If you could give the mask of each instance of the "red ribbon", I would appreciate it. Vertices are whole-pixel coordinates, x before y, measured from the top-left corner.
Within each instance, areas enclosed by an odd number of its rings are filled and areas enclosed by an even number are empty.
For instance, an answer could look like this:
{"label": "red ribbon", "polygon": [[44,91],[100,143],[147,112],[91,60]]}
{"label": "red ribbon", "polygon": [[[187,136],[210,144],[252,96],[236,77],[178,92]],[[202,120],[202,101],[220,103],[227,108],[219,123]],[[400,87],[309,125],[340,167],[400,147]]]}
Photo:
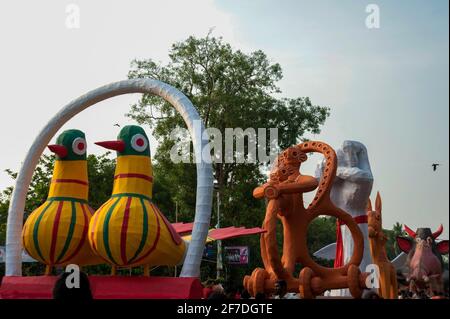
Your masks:
{"label": "red ribbon", "polygon": [[[343,240],[341,230],[341,225],[345,225],[345,223],[338,219],[337,218],[336,227],[336,239],[337,237],[336,246],[336,254],[334,262],[334,268],[338,268],[344,266],[343,245]],[[354,220],[357,224],[361,224],[368,223],[368,216],[366,215],[360,215],[353,218]]]}

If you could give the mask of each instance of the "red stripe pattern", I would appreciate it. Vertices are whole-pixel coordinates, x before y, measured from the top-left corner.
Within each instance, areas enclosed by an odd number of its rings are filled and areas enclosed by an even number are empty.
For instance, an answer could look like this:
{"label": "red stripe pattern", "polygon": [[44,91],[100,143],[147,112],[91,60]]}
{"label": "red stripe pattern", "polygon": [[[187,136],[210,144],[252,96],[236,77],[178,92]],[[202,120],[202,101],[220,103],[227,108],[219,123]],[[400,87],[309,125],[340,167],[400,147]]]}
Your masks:
{"label": "red stripe pattern", "polygon": [[[93,227],[91,228],[90,237],[90,243],[93,250],[99,256],[96,245],[96,241],[94,239],[94,234],[99,216],[101,214],[93,214],[93,219],[92,224],[93,222]],[[107,200],[99,209],[99,210],[103,209],[103,208],[108,202]]]}
{"label": "red stripe pattern", "polygon": [[156,206],[152,204],[149,205],[154,209],[152,209],[154,213],[156,218],[157,224],[156,236],[153,244],[149,251],[144,255],[138,259],[134,262],[132,263],[138,263],[142,260],[148,257],[156,248],[159,241],[160,235],[160,222],[155,208]]}
{"label": "red stripe pattern", "polygon": [[154,177],[143,174],[133,173],[122,173],[124,174],[119,174],[115,175],[114,179],[125,178],[138,178],[146,180],[150,182],[152,182]]}
{"label": "red stripe pattern", "polygon": [[125,266],[128,262],[126,255],[126,243],[127,235],[128,223],[132,198],[133,197],[128,197],[127,199],[122,226],[121,231],[121,243],[120,241],[121,258],[123,263]]}
{"label": "red stripe pattern", "polygon": [[[368,216],[366,215],[360,215],[353,218],[353,219],[357,224],[361,224],[368,223]],[[337,222],[338,226],[345,225],[345,223],[338,219]]]}
{"label": "red stripe pattern", "polygon": [[86,181],[75,179],[54,179],[53,178],[52,183],[73,183],[82,185],[87,186],[88,186],[88,183]]}

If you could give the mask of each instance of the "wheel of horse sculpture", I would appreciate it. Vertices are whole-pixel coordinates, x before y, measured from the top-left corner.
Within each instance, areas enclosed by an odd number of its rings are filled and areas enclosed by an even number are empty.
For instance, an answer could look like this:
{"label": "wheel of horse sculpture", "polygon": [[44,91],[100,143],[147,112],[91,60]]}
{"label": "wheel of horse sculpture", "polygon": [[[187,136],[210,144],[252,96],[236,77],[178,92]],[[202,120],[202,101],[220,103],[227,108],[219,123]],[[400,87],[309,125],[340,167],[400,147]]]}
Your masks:
{"label": "wheel of horse sculpture", "polygon": [[[288,291],[300,293],[301,298],[313,298],[328,289],[349,288],[353,297],[359,298],[365,285],[366,273],[361,274],[358,267],[361,261],[363,253],[363,236],[357,224],[349,214],[334,205],[330,198],[331,187],[336,174],[337,164],[336,153],[330,146],[322,142],[310,141],[289,148],[281,153],[267,183],[256,188],[253,193],[255,198],[264,198],[268,199],[263,227],[266,231],[261,237],[261,252],[264,268],[256,268],[251,275],[244,278],[244,285],[251,295],[261,292],[270,293],[274,291],[274,285],[277,280],[286,280]],[[349,227],[354,241],[354,250],[350,261],[341,268],[327,268],[316,263],[309,255],[307,244],[307,232],[309,224],[320,215],[334,216]],[[323,154],[326,161],[321,179],[317,181],[314,177],[300,174],[300,164],[308,159],[306,153],[315,152]],[[277,219],[281,220],[283,227],[283,253],[281,259],[278,250],[276,236],[276,229]],[[305,208],[303,204],[303,193],[312,191],[317,188],[317,192],[309,207]],[[304,266],[298,278],[293,277],[296,263],[300,263]]]}

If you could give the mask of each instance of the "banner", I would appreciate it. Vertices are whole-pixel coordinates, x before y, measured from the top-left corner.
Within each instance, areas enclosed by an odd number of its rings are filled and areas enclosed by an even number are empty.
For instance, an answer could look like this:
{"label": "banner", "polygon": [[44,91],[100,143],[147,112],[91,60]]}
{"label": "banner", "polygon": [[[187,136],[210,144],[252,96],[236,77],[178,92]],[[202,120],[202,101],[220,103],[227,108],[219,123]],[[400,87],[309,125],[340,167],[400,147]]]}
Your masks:
{"label": "banner", "polygon": [[249,250],[248,246],[229,246],[231,247],[226,247],[224,248],[225,256],[225,261],[229,264],[237,264],[241,265],[244,264],[248,264],[249,260]]}

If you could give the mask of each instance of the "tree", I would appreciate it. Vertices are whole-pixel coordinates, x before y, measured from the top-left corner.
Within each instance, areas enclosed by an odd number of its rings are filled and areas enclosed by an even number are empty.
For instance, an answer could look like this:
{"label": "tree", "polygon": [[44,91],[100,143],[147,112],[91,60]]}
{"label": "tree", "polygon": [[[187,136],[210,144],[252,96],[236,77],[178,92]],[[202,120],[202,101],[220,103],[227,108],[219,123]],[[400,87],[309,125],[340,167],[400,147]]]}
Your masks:
{"label": "tree", "polygon": [[395,254],[395,256],[399,255],[401,252],[396,239],[399,236],[405,236],[406,233],[405,232],[403,229],[403,225],[401,223],[397,222],[393,225],[392,232],[393,241],[392,246],[393,247]]}
{"label": "tree", "polygon": [[388,259],[392,260],[393,259],[401,253],[401,251],[397,243],[396,237],[400,236],[404,236],[405,234],[402,224],[401,225],[398,221],[393,225],[392,230],[384,229],[383,230],[387,237],[387,241],[385,246],[388,258]]}
{"label": "tree", "polygon": [[[207,128],[218,128],[224,137],[225,128],[254,128],[257,133],[257,128],[278,128],[279,148],[283,149],[299,142],[305,133],[319,133],[321,126],[329,114],[329,108],[313,105],[308,97],[286,98],[276,98],[282,93],[276,83],[282,78],[282,69],[278,63],[271,63],[265,53],[260,50],[247,54],[239,50],[235,50],[221,39],[209,35],[204,38],[189,37],[186,41],[173,44],[169,54],[170,62],[166,65],[159,64],[150,59],[132,61],[129,78],[149,77],[164,81],[181,90],[195,105]],[[180,210],[179,221],[192,221],[194,216],[196,180],[195,165],[171,162],[169,154],[174,142],[169,136],[176,127],[185,127],[183,120],[167,102],[155,96],[144,94],[137,104],[132,105],[128,115],[139,123],[151,126],[159,144],[155,157],[155,178],[164,192],[155,195],[155,199],[164,197],[165,212],[172,221],[176,201]],[[238,225],[254,226],[260,225],[264,217],[264,201],[257,201],[252,196],[252,190],[266,179],[263,173],[264,163],[225,163],[216,161],[212,164],[220,195],[222,216],[221,226]],[[217,222],[214,213],[211,226]],[[261,259],[254,259],[255,264],[260,263]],[[244,154],[248,159],[248,148]],[[253,250],[258,252],[256,245]]]}
{"label": "tree", "polygon": [[[305,132],[318,133],[329,112],[327,107],[313,106],[309,98],[277,99],[273,95],[282,91],[275,85],[282,77],[281,66],[277,63],[271,64],[262,50],[246,54],[239,50],[235,51],[220,38],[208,37],[198,39],[190,36],[186,41],[174,44],[169,55],[171,62],[164,66],[156,63],[152,60],[133,60],[129,78],[150,77],[164,81],[180,89],[195,105],[207,127],[216,127],[224,134],[225,128],[274,127],[279,128],[279,146],[283,149],[298,142]],[[181,212],[188,211],[191,219],[195,201],[195,165],[172,163],[169,153],[174,143],[169,134],[177,127],[185,127],[182,119],[169,104],[156,96],[144,94],[138,103],[132,106],[128,115],[139,123],[151,126],[159,143],[155,158],[155,174],[170,190],[172,202],[177,200],[181,206]],[[255,202],[251,195],[251,188],[264,181],[260,163],[214,163],[214,172],[228,217],[232,220],[250,202]]]}

